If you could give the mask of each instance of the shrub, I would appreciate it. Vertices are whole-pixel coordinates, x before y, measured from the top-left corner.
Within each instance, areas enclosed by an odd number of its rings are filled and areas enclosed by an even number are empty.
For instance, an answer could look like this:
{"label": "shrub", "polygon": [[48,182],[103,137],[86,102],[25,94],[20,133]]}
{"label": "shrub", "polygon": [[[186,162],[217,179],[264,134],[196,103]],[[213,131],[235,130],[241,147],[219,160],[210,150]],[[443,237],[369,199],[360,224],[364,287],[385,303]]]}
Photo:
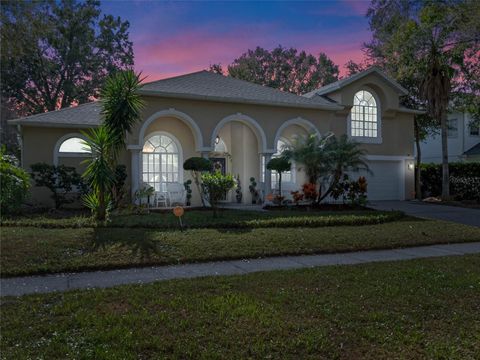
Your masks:
{"label": "shrub", "polygon": [[454,196],[456,200],[475,200],[480,202],[480,177],[455,177],[451,176],[450,179],[450,185],[451,191]]}
{"label": "shrub", "polygon": [[120,207],[119,206],[125,197],[126,193],[125,184],[127,178],[126,165],[116,165],[114,173],[114,180],[111,191],[111,200],[114,208]]}
{"label": "shrub", "polygon": [[212,167],[211,161],[202,157],[191,157],[184,162],[183,166],[184,170],[190,171],[196,186],[201,198],[202,204],[205,207],[204,191],[202,189],[202,173],[211,171]]}
{"label": "shrub", "polygon": [[219,201],[224,197],[226,193],[234,187],[235,182],[231,174],[222,175],[219,171],[211,174],[205,174],[203,177],[203,181],[205,194],[208,198],[211,206],[214,211],[214,217],[218,216],[217,215],[217,206]]}
{"label": "shrub", "polygon": [[305,200],[307,200],[313,203],[314,202],[315,202],[318,197],[319,193],[318,195],[317,187],[315,183],[305,183],[307,184],[303,184],[302,189],[304,196]]}
{"label": "shrub", "polygon": [[[442,180],[442,164],[421,164],[421,184],[422,196],[426,197],[429,196],[441,196]],[[449,173],[451,178],[471,178],[480,177],[480,163],[462,163],[458,162],[449,164]],[[455,196],[455,190],[452,186],[452,181],[450,190],[453,196]]]}
{"label": "shrub", "polygon": [[250,177],[250,181],[249,190],[252,196],[252,204],[256,204],[256,203],[259,199],[259,193],[257,189],[256,188],[257,184],[255,179],[254,177]]}
{"label": "shrub", "polygon": [[57,166],[44,163],[36,163],[31,166],[32,173],[31,174],[36,186],[48,188],[52,193],[51,197],[54,201],[56,210],[66,204],[71,203],[80,198],[81,195],[86,192],[86,187],[80,175],[76,172],[75,168],[62,165]]}
{"label": "shrub", "polygon": [[365,205],[367,201],[367,194],[368,185],[365,177],[362,176],[357,179],[359,180],[351,180],[347,174],[344,174],[342,180],[335,185],[332,190],[331,195],[334,200],[338,200],[341,196],[344,204],[348,200],[351,205]]}
{"label": "shrub", "polygon": [[30,176],[22,168],[18,167],[18,162],[15,157],[6,154],[2,151],[0,154],[0,202],[1,215],[9,214],[17,212],[27,195],[30,184]]}

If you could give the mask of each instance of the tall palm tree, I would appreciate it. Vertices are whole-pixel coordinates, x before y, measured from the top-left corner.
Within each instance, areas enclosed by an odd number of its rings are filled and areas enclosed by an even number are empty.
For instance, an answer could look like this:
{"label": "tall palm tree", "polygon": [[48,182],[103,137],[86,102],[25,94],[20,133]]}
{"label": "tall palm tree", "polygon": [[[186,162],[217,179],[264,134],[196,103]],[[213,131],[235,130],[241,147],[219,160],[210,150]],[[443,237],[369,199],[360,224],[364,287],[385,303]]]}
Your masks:
{"label": "tall palm tree", "polygon": [[103,221],[106,217],[107,207],[107,198],[110,190],[115,178],[115,174],[112,166],[113,158],[112,150],[114,141],[106,127],[100,126],[99,128],[93,129],[83,133],[86,139],[85,142],[86,147],[91,152],[91,156],[83,162],[88,164],[83,176],[87,181],[93,192],[93,199],[90,195],[89,199],[93,200],[92,206],[96,206],[95,213],[97,220]]}
{"label": "tall palm tree", "polygon": [[440,120],[442,151],[442,198],[446,200],[450,197],[449,184],[448,145],[448,125],[447,121],[449,100],[451,91],[451,79],[453,70],[445,63],[441,60],[441,55],[436,46],[433,43],[427,62],[427,69],[423,80],[421,84],[421,95],[427,102],[427,109],[428,113],[432,118]]}
{"label": "tall palm tree", "polygon": [[118,72],[109,77],[106,81],[100,93],[101,100],[102,114],[105,126],[114,140],[112,144],[113,155],[115,160],[121,150],[125,148],[126,142],[125,143],[126,133],[130,133],[135,125],[140,119],[142,110],[145,104],[138,92],[142,79],[140,78],[141,74],[137,74],[132,70],[125,70],[127,71]]}

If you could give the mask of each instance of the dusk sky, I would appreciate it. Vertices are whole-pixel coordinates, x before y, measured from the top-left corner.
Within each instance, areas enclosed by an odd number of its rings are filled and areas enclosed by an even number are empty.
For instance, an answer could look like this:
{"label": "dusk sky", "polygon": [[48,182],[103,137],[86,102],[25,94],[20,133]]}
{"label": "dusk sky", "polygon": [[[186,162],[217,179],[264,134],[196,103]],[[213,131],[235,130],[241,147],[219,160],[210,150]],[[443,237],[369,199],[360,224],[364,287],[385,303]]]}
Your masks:
{"label": "dusk sky", "polygon": [[316,55],[320,52],[325,52],[340,68],[344,72],[343,65],[349,60],[359,61],[363,59],[362,43],[371,39],[365,14],[370,1],[358,0],[348,0],[304,2],[299,1],[287,2],[184,2],[142,1],[138,0],[126,1],[104,1],[102,7],[106,13],[121,17],[130,22],[130,37],[134,44],[135,68],[148,76],[147,81],[150,81],[208,68],[209,64],[220,63],[225,66],[247,50],[260,46],[270,50],[279,44],[285,47],[294,47]]}

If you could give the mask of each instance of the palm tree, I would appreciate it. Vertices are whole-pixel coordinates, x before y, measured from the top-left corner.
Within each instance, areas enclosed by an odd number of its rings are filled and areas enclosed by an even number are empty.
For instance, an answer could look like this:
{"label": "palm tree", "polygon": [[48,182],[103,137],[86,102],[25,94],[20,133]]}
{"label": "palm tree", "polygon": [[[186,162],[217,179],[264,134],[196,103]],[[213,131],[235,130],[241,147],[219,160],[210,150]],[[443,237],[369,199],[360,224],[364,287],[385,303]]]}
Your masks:
{"label": "palm tree", "polygon": [[145,104],[138,92],[142,79],[140,78],[141,74],[137,74],[132,70],[125,70],[127,71],[118,72],[108,78],[100,93],[101,100],[102,114],[105,126],[114,140],[112,144],[113,155],[115,160],[121,150],[125,148],[125,141],[126,133],[131,133],[134,126],[140,119],[142,110]]}
{"label": "palm tree", "polygon": [[327,189],[323,195],[319,195],[319,203],[330,194],[332,190],[338,183],[346,171],[354,171],[365,170],[370,173],[368,165],[365,160],[366,151],[364,149],[360,148],[358,143],[348,138],[348,135],[343,135],[339,138],[334,136],[330,137],[324,149],[329,163],[329,169],[330,183]]}
{"label": "palm tree", "polygon": [[432,46],[427,63],[427,70],[421,85],[421,95],[427,102],[427,109],[428,113],[432,118],[440,120],[442,151],[442,199],[447,200],[450,194],[449,189],[448,143],[448,125],[447,121],[448,107],[451,89],[451,81],[453,69],[441,61],[441,55],[434,44]]}
{"label": "palm tree", "polygon": [[85,160],[87,167],[83,175],[92,189],[93,193],[86,197],[85,202],[90,204],[90,208],[95,212],[96,219],[102,221],[106,219],[107,205],[107,200],[109,192],[115,180],[115,174],[112,166],[113,158],[112,148],[114,139],[110,136],[110,132],[103,126],[83,133],[86,139],[85,144],[91,153],[91,157]]}
{"label": "palm tree", "polygon": [[285,148],[282,152],[282,156],[290,160],[294,161],[300,165],[299,169],[303,169],[309,179],[310,183],[316,184],[319,179],[327,172],[328,168],[327,166],[328,162],[324,149],[327,143],[328,138],[333,135],[328,135],[324,137],[318,137],[316,133],[312,133],[305,137],[299,137],[290,145]]}

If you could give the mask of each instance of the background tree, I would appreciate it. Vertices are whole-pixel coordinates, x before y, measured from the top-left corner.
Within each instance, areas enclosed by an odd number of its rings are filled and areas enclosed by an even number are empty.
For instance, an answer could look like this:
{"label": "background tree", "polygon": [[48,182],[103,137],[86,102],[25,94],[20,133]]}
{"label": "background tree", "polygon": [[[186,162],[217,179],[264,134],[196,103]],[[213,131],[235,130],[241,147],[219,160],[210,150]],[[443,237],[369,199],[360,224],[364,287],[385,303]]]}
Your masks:
{"label": "background tree", "polygon": [[454,103],[454,93],[462,88],[472,92],[475,88],[475,77],[466,71],[466,64],[473,58],[478,62],[480,31],[480,2],[470,0],[457,1],[451,0],[433,1],[395,0],[373,0],[367,14],[373,34],[373,40],[365,45],[368,55],[373,61],[410,90],[409,103],[423,103],[432,119],[416,117],[416,126],[419,134],[428,129],[434,120],[440,125],[442,140],[443,185],[442,196],[449,197],[447,127],[447,116],[448,106]]}
{"label": "background tree", "polygon": [[129,39],[129,23],[109,15],[101,15],[100,2],[95,0],[25,1],[6,0],[1,2],[1,59],[2,97],[14,108],[21,111],[21,115],[26,115],[53,110],[88,101],[97,96],[105,79],[110,73],[134,66],[132,44]]}
{"label": "background tree", "polygon": [[[255,50],[249,50],[233,61],[227,68],[226,74],[232,77],[275,88],[285,91],[297,94],[303,94],[330,83],[338,80],[339,69],[326,54],[320,53],[317,57],[304,51],[299,51],[293,48],[286,48],[279,46],[270,51],[258,46]],[[210,66],[210,71],[223,74],[225,72],[220,64],[214,64]]]}

